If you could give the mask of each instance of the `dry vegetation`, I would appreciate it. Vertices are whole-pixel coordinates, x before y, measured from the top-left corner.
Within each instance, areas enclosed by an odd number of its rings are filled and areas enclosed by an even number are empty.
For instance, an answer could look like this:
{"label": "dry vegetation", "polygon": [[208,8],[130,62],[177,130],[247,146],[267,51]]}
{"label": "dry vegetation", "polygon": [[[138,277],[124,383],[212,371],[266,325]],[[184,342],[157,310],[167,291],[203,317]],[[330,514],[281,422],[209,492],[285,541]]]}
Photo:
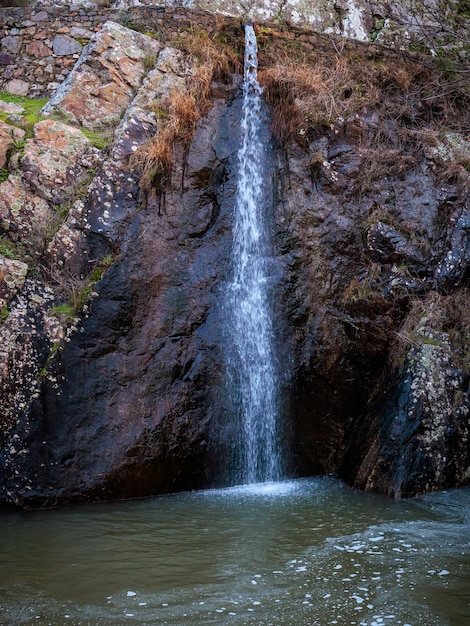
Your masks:
{"label": "dry vegetation", "polygon": [[464,371],[470,371],[470,290],[465,288],[449,295],[443,295],[431,291],[424,300],[413,300],[409,312],[397,335],[397,340],[390,353],[392,365],[397,366],[401,365],[411,346],[415,346],[427,342],[439,345],[438,333],[444,333],[448,336],[455,364]]}
{"label": "dry vegetation", "polygon": [[[428,56],[415,53],[397,52],[316,35],[314,44],[309,43],[302,32],[274,27],[258,26],[257,30],[260,66],[259,78],[265,90],[265,96],[273,111],[272,134],[282,147],[293,140],[306,149],[315,139],[330,132],[341,133],[354,118],[363,121],[354,140],[359,147],[364,173],[358,193],[369,191],[373,182],[385,174],[400,176],[419,161],[430,147],[437,145],[444,131],[454,130],[466,136],[470,131],[470,88],[459,73]],[[177,141],[187,148],[192,138],[197,121],[205,112],[210,100],[212,81],[229,82],[231,73],[241,69],[243,29],[216,23],[211,33],[197,26],[183,30],[167,42],[185,51],[192,63],[193,71],[186,90],[171,95],[166,102],[158,102],[159,126],[157,134],[133,158],[143,171],[141,186],[146,191],[153,187],[161,192],[171,179],[173,147]],[[470,159],[437,163],[437,172],[443,180],[467,180],[470,169]]]}
{"label": "dry vegetation", "polygon": [[[372,181],[384,174],[399,176],[420,159],[429,147],[436,145],[444,131],[454,130],[467,136],[470,131],[470,90],[467,81],[462,81],[458,74],[445,70],[440,63],[422,55],[392,52],[380,49],[343,44],[340,50],[324,42],[313,50],[288,41],[290,48],[283,51],[279,44],[274,48],[271,42],[261,54],[264,68],[260,73],[260,82],[264,85],[266,98],[273,108],[273,134],[281,146],[293,140],[305,148],[315,139],[333,130],[339,134],[354,119],[358,119],[355,142],[359,147],[367,177],[361,191],[367,191]],[[443,178],[465,177],[470,165],[465,159],[449,168],[449,164],[442,163],[441,174]]]}
{"label": "dry vegetation", "polygon": [[[437,130],[442,123],[448,128],[456,125],[470,131],[470,118],[468,109],[470,95],[465,86],[458,83],[454,86],[446,81],[438,67],[434,67],[424,60],[402,55],[382,57],[363,53],[343,51],[330,56],[318,55],[302,62],[292,61],[279,62],[260,73],[260,80],[265,87],[266,98],[275,106],[274,132],[277,138],[283,141],[298,133],[302,128],[327,127],[341,119],[345,119],[355,114],[363,115],[372,112],[382,115],[382,121],[390,119],[403,128],[415,131],[414,137],[403,132],[398,139],[417,142],[421,138],[415,132],[432,124]],[[386,126],[380,125],[381,138],[389,141],[396,128],[388,130]],[[465,113],[465,119],[461,119],[461,113]]]}
{"label": "dry vegetation", "polygon": [[192,71],[184,90],[173,90],[166,100],[156,103],[155,110],[158,121],[157,133],[133,156],[132,165],[141,167],[142,173],[140,183],[142,189],[147,192],[154,187],[160,195],[170,181],[173,162],[173,152],[176,142],[180,142],[186,151],[192,139],[198,119],[205,113],[210,102],[211,84],[215,81],[225,82],[230,80],[232,72],[239,69],[239,55],[229,46],[218,41],[204,30],[194,27],[188,31],[183,31],[173,43],[184,50],[192,64]]}

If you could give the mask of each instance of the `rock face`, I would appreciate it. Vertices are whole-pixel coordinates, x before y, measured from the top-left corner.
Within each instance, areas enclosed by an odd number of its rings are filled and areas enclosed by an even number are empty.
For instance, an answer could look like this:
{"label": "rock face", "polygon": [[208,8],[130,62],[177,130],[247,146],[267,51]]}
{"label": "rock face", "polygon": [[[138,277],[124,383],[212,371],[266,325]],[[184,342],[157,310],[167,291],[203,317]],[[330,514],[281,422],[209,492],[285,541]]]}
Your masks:
{"label": "rock face", "polygon": [[[107,22],[103,28],[89,43],[77,63],[74,69],[45,109],[46,114],[56,110],[71,120],[81,125],[90,127],[116,123],[129,104],[146,71],[144,61],[155,57],[160,47],[156,40],[112,22]],[[65,35],[58,43],[59,34],[54,42],[62,47]]]}
{"label": "rock face", "polygon": [[[291,397],[294,403],[297,465],[304,474],[334,472],[360,488],[379,491],[397,497],[469,483],[468,320],[464,311],[469,306],[466,219],[465,201],[453,185],[437,188],[430,171],[420,166],[397,178],[392,176],[374,184],[372,193],[358,194],[351,183],[360,174],[361,158],[347,124],[345,133],[330,134],[322,147],[325,157],[322,174],[314,189],[304,179],[309,160],[296,148],[289,153],[289,191],[282,206],[280,250],[284,249],[288,289],[282,314],[295,333],[288,336],[297,366]],[[448,208],[452,215],[442,231],[442,216]],[[436,290],[454,295],[437,295]],[[448,272],[456,278],[451,283]]]}
{"label": "rock face", "polygon": [[[229,456],[236,437],[224,361],[226,334],[223,292],[229,278],[241,108],[240,76],[223,73],[211,84],[211,97],[188,145],[183,144],[181,123],[175,130],[170,179],[162,178],[161,161],[154,161],[153,186],[139,187],[143,156],[170,124],[171,106],[182,108],[202,67],[191,55],[110,22],[87,46],[67,82],[44,112],[52,117],[37,124],[7,181],[0,185],[0,210],[4,238],[26,247],[27,278],[24,263],[3,259],[0,264],[0,296],[9,307],[1,332],[0,502],[24,506],[49,506],[59,503],[141,496],[183,489],[230,484]],[[312,102],[280,143],[272,142],[273,203],[270,221],[276,252],[272,260],[277,339],[284,366],[281,394],[292,475],[336,472],[354,485],[399,497],[433,489],[466,484],[469,480],[469,274],[466,139],[460,134],[428,143],[411,156],[411,148],[383,147],[390,136],[403,138],[403,128],[371,111],[313,121]],[[117,119],[110,150],[95,149],[77,125],[94,126]],[[63,224],[39,244],[29,245],[40,224],[67,200],[69,211]],[[297,119],[301,96],[289,102],[295,81],[283,92],[277,82],[287,119]],[[407,95],[412,91],[402,74],[390,72],[388,80],[399,81]],[[381,127],[381,143],[375,153],[367,139]],[[354,98],[351,79],[340,92],[345,101]],[[354,50],[363,69],[370,60],[367,51]],[[57,112],[74,123],[73,127],[53,119]],[[31,257],[41,263],[35,273],[31,268]],[[304,92],[310,83],[298,73]],[[269,56],[267,44],[262,62],[273,62]],[[278,106],[271,97],[274,122]],[[381,57],[373,71],[383,71]],[[332,50],[324,42],[326,59]]]}

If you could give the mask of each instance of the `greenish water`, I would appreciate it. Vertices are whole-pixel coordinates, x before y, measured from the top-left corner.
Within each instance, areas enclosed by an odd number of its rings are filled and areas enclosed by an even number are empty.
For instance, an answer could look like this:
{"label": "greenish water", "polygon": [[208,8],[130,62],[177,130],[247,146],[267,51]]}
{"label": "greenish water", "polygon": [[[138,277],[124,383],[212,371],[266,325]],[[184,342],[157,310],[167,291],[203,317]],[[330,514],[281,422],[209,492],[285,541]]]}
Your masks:
{"label": "greenish water", "polygon": [[470,489],[450,491],[401,502],[355,491],[330,477],[265,485],[188,493],[145,500],[75,507],[29,513],[5,513],[0,516],[0,624],[104,625],[127,624],[302,626],[348,624],[375,626],[387,625],[468,626],[470,621]]}

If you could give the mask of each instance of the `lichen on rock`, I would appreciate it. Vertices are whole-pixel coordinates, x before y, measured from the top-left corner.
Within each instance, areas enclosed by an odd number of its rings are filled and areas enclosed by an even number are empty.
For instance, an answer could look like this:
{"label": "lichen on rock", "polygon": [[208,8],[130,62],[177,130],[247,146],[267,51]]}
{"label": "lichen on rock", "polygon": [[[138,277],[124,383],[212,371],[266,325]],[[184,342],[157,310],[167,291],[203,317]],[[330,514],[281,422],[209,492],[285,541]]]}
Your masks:
{"label": "lichen on rock", "polygon": [[154,39],[109,20],[84,49],[74,69],[55,95],[44,109],[44,114],[49,115],[54,111],[82,126],[93,127],[116,123],[125,111],[146,73],[144,59],[151,55],[156,55],[160,47],[159,43]]}

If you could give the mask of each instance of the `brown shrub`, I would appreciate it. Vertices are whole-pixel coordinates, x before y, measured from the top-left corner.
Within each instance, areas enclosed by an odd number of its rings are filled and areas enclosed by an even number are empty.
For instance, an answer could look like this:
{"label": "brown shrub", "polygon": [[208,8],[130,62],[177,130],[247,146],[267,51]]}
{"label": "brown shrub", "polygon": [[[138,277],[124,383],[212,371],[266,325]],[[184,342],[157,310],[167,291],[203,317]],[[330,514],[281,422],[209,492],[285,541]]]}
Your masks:
{"label": "brown shrub", "polygon": [[[358,48],[345,47],[331,54],[331,50],[319,49],[293,61],[277,50],[272,50],[263,56],[265,68],[259,74],[268,101],[274,108],[273,134],[282,143],[293,137],[299,138],[299,132],[310,128],[310,132],[330,126],[356,114],[363,115],[376,113],[383,129],[385,120],[393,120],[396,126],[395,132],[401,133],[401,139],[412,148],[418,139],[417,135],[408,137],[406,133],[419,132],[430,126],[437,130],[442,123],[447,128],[470,128],[470,94],[467,86],[458,80],[447,79],[437,64],[429,58],[419,58],[408,55],[379,52],[372,54]],[[424,132],[419,138],[421,142],[427,140]]]}
{"label": "brown shrub", "polygon": [[413,300],[409,312],[397,334],[397,340],[391,350],[390,354],[392,366],[401,366],[410,348],[423,342],[423,335],[417,331],[421,326],[428,330],[447,333],[450,343],[453,358],[457,366],[466,372],[470,372],[470,289],[463,288],[450,295],[442,295],[436,292],[431,292],[422,300]]}
{"label": "brown shrub", "polygon": [[148,193],[153,187],[160,195],[170,181],[173,162],[173,151],[176,141],[181,142],[186,151],[194,135],[197,122],[209,106],[211,83],[215,80],[226,80],[232,70],[240,65],[235,53],[229,46],[223,46],[210,37],[206,31],[196,26],[187,31],[180,33],[177,41],[173,42],[184,49],[192,63],[192,71],[185,89],[175,89],[165,102],[159,102],[155,110],[158,121],[157,133],[131,157],[131,165],[141,169],[140,187]]}

